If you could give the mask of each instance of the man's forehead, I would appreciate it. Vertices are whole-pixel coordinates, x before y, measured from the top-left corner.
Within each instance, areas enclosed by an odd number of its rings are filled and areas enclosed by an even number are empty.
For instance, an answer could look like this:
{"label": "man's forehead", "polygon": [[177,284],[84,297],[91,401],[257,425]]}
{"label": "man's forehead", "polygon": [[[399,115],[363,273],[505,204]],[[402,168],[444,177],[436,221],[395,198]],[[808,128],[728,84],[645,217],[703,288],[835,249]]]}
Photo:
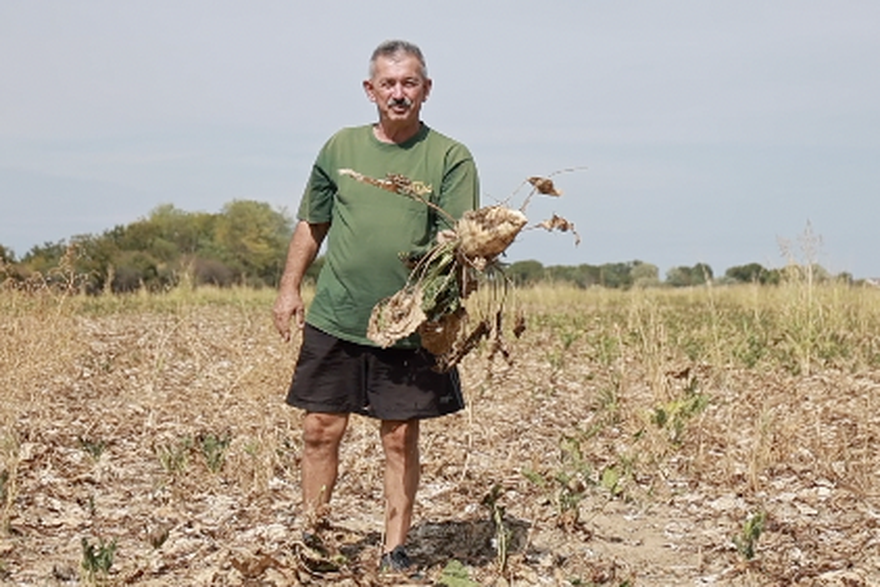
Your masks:
{"label": "man's forehead", "polygon": [[422,65],[416,56],[406,53],[397,53],[390,55],[381,55],[376,58],[374,70],[376,78],[403,76],[410,76],[415,75],[421,77]]}

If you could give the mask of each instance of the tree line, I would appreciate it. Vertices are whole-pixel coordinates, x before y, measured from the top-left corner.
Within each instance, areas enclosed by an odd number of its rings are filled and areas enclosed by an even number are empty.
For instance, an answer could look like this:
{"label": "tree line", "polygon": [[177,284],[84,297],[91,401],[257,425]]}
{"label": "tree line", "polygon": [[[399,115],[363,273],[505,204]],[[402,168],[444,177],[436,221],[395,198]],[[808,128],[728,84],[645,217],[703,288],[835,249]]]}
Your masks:
{"label": "tree line", "polygon": [[138,290],[161,291],[188,282],[195,286],[208,284],[223,287],[237,285],[260,287],[278,285],[294,220],[285,212],[276,210],[265,203],[247,200],[235,200],[224,205],[219,213],[187,212],[168,204],[157,207],[148,216],[127,225],[119,225],[98,235],[79,235],[66,240],[35,246],[18,260],[7,247],[0,245],[0,256],[8,278],[23,282],[39,279],[52,283],[73,274],[80,278],[80,286],[89,293],[108,292],[120,293]]}
{"label": "tree line", "polygon": [[[146,217],[126,225],[119,225],[98,235],[79,235],[66,240],[35,246],[19,259],[11,249],[0,244],[0,277],[21,283],[36,282],[44,283],[63,282],[75,274],[78,287],[91,294],[104,292],[121,293],[141,290],[162,291],[187,283],[192,285],[277,287],[284,265],[294,219],[283,210],[276,210],[265,203],[247,200],[235,200],[224,205],[219,213],[187,212],[168,204],[157,207]],[[534,259],[503,264],[505,275],[517,285],[529,285],[543,282],[564,283],[583,288],[597,286],[622,289],[637,287],[686,287],[714,283],[755,283],[769,285],[780,283],[789,269],[769,269],[755,263],[728,268],[722,276],[716,277],[711,267],[705,263],[669,268],[662,280],[657,265],[638,260],[598,265],[583,264],[574,266],[557,265],[545,266]],[[833,277],[818,265],[809,268],[811,278],[822,281]],[[307,277],[314,280],[324,260],[319,257],[307,273]],[[834,277],[851,282],[851,275],[842,274]]]}
{"label": "tree line", "polygon": [[656,265],[638,260],[598,265],[583,264],[575,266],[545,266],[534,260],[514,262],[505,268],[505,274],[520,286],[544,282],[565,283],[584,288],[595,286],[624,289],[635,287],[690,287],[708,284],[725,285],[741,283],[753,283],[763,285],[777,285],[787,279],[804,280],[808,278],[816,282],[835,280],[846,283],[853,283],[853,276],[847,272],[833,275],[818,264],[813,264],[807,267],[800,265],[790,265],[781,269],[769,269],[756,262],[728,268],[722,276],[716,276],[709,264],[699,263],[692,266],[676,266],[666,271],[665,278],[661,279],[659,269]]}

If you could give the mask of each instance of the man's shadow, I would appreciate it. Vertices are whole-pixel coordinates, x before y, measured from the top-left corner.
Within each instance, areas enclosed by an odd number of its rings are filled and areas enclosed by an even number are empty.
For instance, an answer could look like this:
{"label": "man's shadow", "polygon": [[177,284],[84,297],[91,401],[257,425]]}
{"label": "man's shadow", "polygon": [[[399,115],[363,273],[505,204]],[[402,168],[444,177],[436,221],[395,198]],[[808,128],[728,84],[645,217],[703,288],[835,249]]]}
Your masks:
{"label": "man's shadow", "polygon": [[[508,555],[524,551],[527,545],[530,523],[506,515],[503,521],[504,538],[494,522],[484,517],[467,520],[423,521],[412,528],[408,534],[407,551],[413,561],[423,568],[429,568],[437,565],[442,566],[454,559],[468,566],[481,567],[496,563],[499,557],[499,548],[501,540],[506,540],[506,551]],[[356,542],[343,548],[343,553],[355,559],[366,548],[375,548],[381,541],[381,536],[375,532],[371,532]]]}

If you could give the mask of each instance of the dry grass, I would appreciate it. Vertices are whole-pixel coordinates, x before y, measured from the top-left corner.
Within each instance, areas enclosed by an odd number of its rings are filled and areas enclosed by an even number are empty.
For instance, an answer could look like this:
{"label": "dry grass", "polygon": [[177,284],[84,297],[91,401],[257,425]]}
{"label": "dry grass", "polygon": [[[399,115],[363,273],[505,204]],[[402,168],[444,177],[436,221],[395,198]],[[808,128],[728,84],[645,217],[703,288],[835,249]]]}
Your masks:
{"label": "dry grass", "polygon": [[[423,426],[423,478],[411,548],[427,582],[452,581],[451,560],[462,563],[473,584],[557,585],[880,585],[880,464],[878,400],[880,379],[880,291],[793,282],[781,287],[613,291],[545,287],[518,292],[506,307],[529,317],[523,338],[506,337],[511,364],[485,344],[462,363],[468,410]],[[374,573],[381,528],[381,462],[375,423],[357,418],[348,430],[332,517],[333,537],[349,561],[340,574],[315,578],[303,572],[291,550],[298,524],[299,414],[282,403],[297,347],[280,343],[268,317],[274,292],[202,290],[151,296],[90,298],[61,294],[0,291],[0,370],[4,397],[0,411],[0,582],[18,585],[68,584],[72,581],[144,585],[397,584]],[[117,541],[109,572],[84,570],[84,539],[93,547]],[[766,517],[758,536],[745,523],[759,513]]]}

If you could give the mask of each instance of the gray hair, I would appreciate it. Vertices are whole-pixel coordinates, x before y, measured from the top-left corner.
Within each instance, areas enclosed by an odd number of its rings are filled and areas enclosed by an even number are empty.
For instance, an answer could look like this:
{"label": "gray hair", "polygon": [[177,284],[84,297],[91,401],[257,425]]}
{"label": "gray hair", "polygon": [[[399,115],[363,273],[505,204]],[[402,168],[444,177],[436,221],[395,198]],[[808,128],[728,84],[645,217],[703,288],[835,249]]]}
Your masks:
{"label": "gray hair", "polygon": [[412,43],[402,40],[394,39],[396,40],[388,40],[380,44],[374,51],[370,60],[369,71],[369,75],[372,80],[375,73],[375,65],[378,57],[397,58],[403,55],[409,55],[417,58],[421,66],[421,74],[424,79],[428,79],[426,63],[423,55],[419,47]]}

